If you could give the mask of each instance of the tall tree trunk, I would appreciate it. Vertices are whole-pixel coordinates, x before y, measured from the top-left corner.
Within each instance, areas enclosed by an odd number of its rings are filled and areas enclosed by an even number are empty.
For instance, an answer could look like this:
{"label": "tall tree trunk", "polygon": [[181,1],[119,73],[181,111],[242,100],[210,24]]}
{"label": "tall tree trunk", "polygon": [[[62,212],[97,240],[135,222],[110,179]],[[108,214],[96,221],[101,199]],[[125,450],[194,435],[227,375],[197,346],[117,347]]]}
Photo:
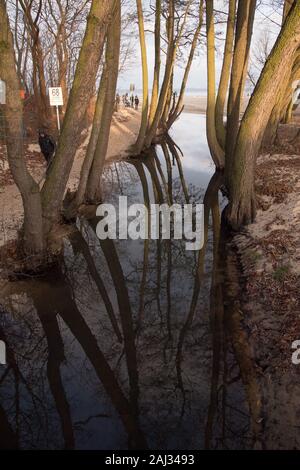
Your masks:
{"label": "tall tree trunk", "polygon": [[100,132],[102,120],[102,116],[108,84],[109,77],[107,64],[105,64],[102,74],[98,92],[98,94],[94,116],[93,120],[92,129],[86,154],[85,158],[83,162],[81,170],[79,183],[75,199],[75,204],[70,215],[70,217],[74,217],[75,213],[74,213],[73,209],[76,211],[79,206],[84,202],[85,195],[89,176]]}
{"label": "tall tree trunk", "polygon": [[226,168],[230,173],[230,168],[232,161],[232,157],[238,133],[241,107],[243,101],[245,84],[247,74],[249,55],[256,5],[256,0],[239,0],[237,16],[234,52],[232,66],[230,86],[228,102],[227,119],[226,146]]}
{"label": "tall tree trunk", "polygon": [[149,148],[156,134],[167,99],[171,79],[175,63],[176,53],[186,22],[188,12],[189,12],[191,2],[188,0],[185,11],[184,18],[176,38],[174,38],[174,17],[175,13],[174,8],[174,2],[169,2],[169,14],[167,20],[168,42],[168,48],[164,76],[157,106],[151,127],[149,127],[146,135],[144,144],[145,148]]}
{"label": "tall tree trunk", "polygon": [[282,20],[282,24],[284,23],[294,2],[296,0],[284,0],[283,13]]}
{"label": "tall tree trunk", "polygon": [[300,4],[298,0],[292,7],[274,46],[265,65],[242,120],[235,148],[232,169],[228,177],[230,201],[227,211],[227,219],[233,227],[238,228],[242,225],[253,221],[255,214],[254,173],[255,162],[269,118],[276,101],[277,93],[282,93],[282,77],[292,66],[295,60],[295,55],[300,43]]}
{"label": "tall tree trunk", "polygon": [[161,26],[160,20],[161,14],[161,0],[156,0],[155,17],[155,57],[154,72],[152,90],[152,94],[149,115],[149,120],[148,124],[149,128],[152,125],[156,110],[158,101],[159,89],[160,63],[161,65],[160,48],[160,37],[161,31],[160,33]]}
{"label": "tall tree trunk", "polygon": [[217,139],[215,120],[215,107],[216,103],[215,101],[216,97],[215,92],[215,38],[214,17],[214,4],[213,0],[206,2],[206,19],[207,41],[207,85],[208,89],[207,98],[206,127],[207,138],[212,158],[217,168],[224,168],[224,152]]}
{"label": "tall tree trunk", "polygon": [[51,166],[49,175],[46,181],[42,191],[44,226],[46,233],[49,233],[54,224],[59,220],[62,201],[71,169],[76,150],[78,146],[87,107],[93,91],[97,72],[102,55],[104,43],[108,25],[110,23],[115,6],[115,1],[107,0],[93,0],[81,49],[77,65],[73,84],[69,99],[55,158]]}
{"label": "tall tree trunk", "polygon": [[48,101],[46,86],[46,82],[44,68],[43,51],[39,37],[39,33],[37,33],[35,45],[35,51],[33,56],[33,60],[36,60],[37,66],[39,85],[40,96],[42,108],[41,110],[40,123],[41,126],[48,126],[50,117],[50,109]]}
{"label": "tall tree trunk", "polygon": [[173,69],[171,76],[168,93],[167,92],[167,97],[164,109],[162,115],[159,127],[161,128],[164,133],[167,129],[167,121],[169,113],[170,113],[172,100],[173,94],[174,71]]}
{"label": "tall tree trunk", "polygon": [[224,121],[224,117],[225,105],[228,88],[229,83],[233,52],[234,34],[235,22],[236,8],[237,0],[229,0],[229,7],[227,24],[227,28],[224,52],[223,62],[220,79],[216,104],[215,116],[216,122],[216,128],[217,138],[220,145],[225,150],[226,132]]}
{"label": "tall tree trunk", "polygon": [[142,116],[141,123],[139,132],[135,146],[135,153],[139,154],[142,149],[147,128],[148,118],[148,110],[149,106],[148,97],[148,75],[147,54],[145,37],[144,24],[142,4],[141,0],[136,0],[138,16],[139,32],[140,43],[141,53],[142,69],[143,79],[143,93]]}
{"label": "tall tree trunk", "polygon": [[277,94],[277,98],[276,103],[273,109],[269,119],[268,124],[265,131],[263,139],[263,146],[268,147],[274,144],[277,134],[278,127],[281,121],[286,122],[285,120],[289,117],[288,114],[292,112],[292,102],[291,100],[293,92],[293,82],[300,80],[300,62],[299,47],[296,54],[294,63],[291,70],[286,70],[285,74],[282,78],[282,92]]}
{"label": "tall tree trunk", "polygon": [[265,148],[274,145],[276,139],[278,127],[281,121],[284,116],[285,109],[284,104],[284,100],[286,93],[287,88],[291,87],[290,78],[291,74],[291,70],[287,70],[283,78],[281,83],[282,89],[281,93],[279,90],[276,96],[276,101],[269,118],[264,134],[262,144]]}
{"label": "tall tree trunk", "polygon": [[121,11],[120,0],[117,0],[117,6],[113,21],[109,27],[107,40],[106,55],[106,61],[105,66],[107,70],[108,77],[104,103],[101,118],[101,125],[94,155],[93,162],[91,167],[87,184],[86,197],[89,202],[98,202],[101,198],[101,178],[108,146],[111,124],[114,108],[117,82],[119,65],[120,43],[121,27]]}
{"label": "tall tree trunk", "polygon": [[284,113],[284,118],[283,122],[286,124],[287,124],[291,123],[293,115],[293,100],[291,99],[288,104],[286,108],[285,115]]}
{"label": "tall tree trunk", "polygon": [[21,194],[24,208],[24,250],[26,254],[33,254],[42,252],[44,248],[42,226],[42,211],[39,187],[28,171],[24,160],[23,137],[23,110],[19,92],[19,80],[16,71],[13,38],[10,28],[6,7],[4,0],[0,0],[0,77],[6,84],[5,126],[6,130],[6,139],[8,159],[9,165],[15,182]]}
{"label": "tall tree trunk", "polygon": [[164,76],[156,109],[151,125],[148,130],[145,140],[145,147],[147,148],[150,146],[155,135],[166,103],[171,79],[173,70],[176,53],[176,48],[174,38],[174,6],[173,2],[169,2],[169,12],[167,20],[168,47],[166,61]]}
{"label": "tall tree trunk", "polygon": [[32,15],[33,10],[33,6],[32,2],[24,2],[24,0],[19,0],[22,8],[24,12],[26,24],[32,40],[31,51],[34,73],[34,89],[38,112],[38,123],[40,127],[49,125],[50,114],[50,110],[47,96],[45,75],[44,68],[44,63],[43,50],[40,38],[40,31],[38,23],[41,14],[42,4],[42,0],[37,3],[37,11],[35,11],[35,20]]}

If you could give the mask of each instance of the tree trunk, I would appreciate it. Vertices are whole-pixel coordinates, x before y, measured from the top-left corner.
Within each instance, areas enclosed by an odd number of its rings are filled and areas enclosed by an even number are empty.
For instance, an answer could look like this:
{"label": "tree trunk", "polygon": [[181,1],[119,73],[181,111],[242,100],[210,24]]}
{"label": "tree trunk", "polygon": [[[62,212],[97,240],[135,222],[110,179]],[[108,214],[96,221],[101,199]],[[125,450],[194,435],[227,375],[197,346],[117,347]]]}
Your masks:
{"label": "tree trunk", "polygon": [[215,114],[217,139],[221,147],[225,150],[226,135],[226,131],[224,123],[224,119],[225,105],[229,82],[233,51],[234,35],[236,8],[237,0],[229,0],[229,8],[227,24],[227,28],[224,52],[223,62],[218,91]]}
{"label": "tree trunk", "polygon": [[296,0],[284,0],[283,13],[282,20],[282,24],[284,23],[294,2]]}
{"label": "tree trunk", "polygon": [[229,173],[232,161],[232,157],[238,133],[241,108],[244,96],[244,89],[247,72],[249,55],[256,4],[256,0],[239,0],[237,16],[235,42],[232,66],[230,86],[228,102],[227,118],[226,153],[226,167]]}
{"label": "tree trunk", "polygon": [[255,162],[268,121],[276,101],[277,94],[282,92],[282,77],[293,65],[295,58],[295,54],[300,43],[300,2],[296,2],[292,7],[262,72],[241,123],[233,158],[232,170],[228,177],[230,201],[227,213],[227,219],[233,228],[238,228],[245,224],[253,221],[255,214],[254,171]]}
{"label": "tree trunk", "polygon": [[101,178],[106,155],[108,146],[111,123],[114,109],[117,82],[119,65],[120,43],[121,25],[121,11],[120,0],[117,0],[117,11],[115,12],[114,19],[109,27],[107,39],[106,56],[106,61],[105,66],[107,70],[108,77],[104,103],[101,118],[101,125],[96,146],[87,184],[86,197],[89,202],[98,202],[101,198]]}
{"label": "tree trunk", "polygon": [[107,65],[105,64],[102,74],[99,88],[94,117],[93,120],[92,129],[86,154],[81,170],[79,183],[78,188],[76,193],[74,209],[70,214],[70,217],[74,217],[75,213],[77,209],[84,201],[90,170],[92,165],[94,156],[101,127],[102,117],[109,78]]}
{"label": "tree trunk", "polygon": [[40,120],[40,126],[48,126],[50,117],[50,109],[48,101],[46,86],[46,82],[44,68],[43,52],[40,41],[39,35],[37,32],[34,49],[35,48],[33,56],[33,60],[36,60],[37,66],[38,75],[39,83],[39,87],[41,103],[42,106]]}
{"label": "tree trunk", "polygon": [[277,93],[276,100],[275,104],[270,115],[263,137],[262,146],[267,148],[274,145],[276,139],[278,127],[281,121],[284,116],[285,109],[284,104],[284,98],[286,93],[286,89],[290,86],[290,71],[286,70],[285,76],[282,79],[282,91]]}
{"label": "tree trunk", "polygon": [[284,117],[284,123],[287,124],[291,123],[293,115],[292,113],[293,111],[293,102],[291,99],[286,109],[286,111]]}
{"label": "tree trunk", "polygon": [[155,114],[152,124],[148,130],[146,135],[144,144],[145,148],[149,148],[156,134],[158,126],[160,122],[163,111],[164,111],[171,79],[175,63],[176,53],[180,39],[181,39],[184,27],[186,23],[187,15],[190,8],[190,2],[187,3],[183,20],[176,39],[174,37],[174,2],[169,2],[169,14],[167,20],[168,42],[168,47],[165,70],[164,77]]}
{"label": "tree trunk", "polygon": [[167,129],[167,121],[169,113],[170,113],[172,100],[173,94],[174,71],[174,68],[171,75],[171,77],[165,105],[160,122],[159,126],[162,130],[164,133]]}
{"label": "tree trunk", "polygon": [[221,148],[217,139],[215,121],[215,98],[216,100],[215,91],[215,39],[214,16],[214,5],[213,0],[206,3],[206,19],[207,41],[207,85],[208,89],[207,98],[206,127],[207,138],[210,151],[213,160],[217,168],[224,168],[224,150]]}
{"label": "tree trunk", "polygon": [[153,81],[152,90],[152,94],[149,115],[149,120],[148,125],[150,128],[153,122],[157,106],[159,91],[159,80],[161,59],[160,56],[160,28],[161,4],[161,0],[156,0],[155,17],[155,60]]}
{"label": "tree trunk", "polygon": [[282,122],[288,123],[288,119],[291,119],[291,115],[293,108],[292,96],[293,94],[293,83],[300,79],[299,68],[300,70],[299,51],[298,47],[293,66],[288,70],[286,70],[285,74],[282,78],[281,85],[282,83],[282,92],[277,94],[276,104],[273,109],[266,128],[263,139],[263,146],[268,147],[274,144],[277,136],[278,127],[281,121]]}
{"label": "tree trunk", "polygon": [[87,107],[93,91],[97,72],[102,55],[107,28],[113,14],[115,5],[115,1],[107,0],[93,0],[81,49],[77,65],[73,84],[69,99],[55,158],[51,166],[49,174],[42,191],[43,213],[46,234],[48,234],[55,223],[59,220],[61,205],[74,158],[79,142]]}
{"label": "tree trunk", "polygon": [[27,255],[34,254],[42,252],[44,248],[42,226],[42,214],[41,199],[38,185],[31,176],[26,167],[24,159],[23,138],[23,112],[19,89],[19,80],[16,71],[13,38],[10,28],[4,0],[0,0],[0,77],[6,84],[5,126],[6,130],[6,142],[9,166],[15,182],[21,194],[24,208],[24,250]]}
{"label": "tree trunk", "polygon": [[139,154],[142,149],[147,128],[148,118],[148,109],[149,105],[148,98],[148,75],[147,54],[145,37],[143,13],[142,4],[141,0],[136,0],[138,16],[139,32],[140,43],[141,53],[142,69],[143,79],[143,95],[142,116],[140,128],[136,143],[135,144],[135,153]]}
{"label": "tree trunk", "polygon": [[33,21],[32,10],[33,9],[32,2],[25,3],[24,0],[19,0],[22,8],[24,12],[26,24],[32,40],[31,51],[33,66],[33,80],[35,97],[38,109],[38,125],[41,127],[47,127],[49,124],[50,112],[46,88],[46,82],[44,68],[44,64],[43,51],[40,38],[40,30],[38,25],[38,21],[40,17],[42,5],[42,1],[41,0],[37,6],[36,16]]}

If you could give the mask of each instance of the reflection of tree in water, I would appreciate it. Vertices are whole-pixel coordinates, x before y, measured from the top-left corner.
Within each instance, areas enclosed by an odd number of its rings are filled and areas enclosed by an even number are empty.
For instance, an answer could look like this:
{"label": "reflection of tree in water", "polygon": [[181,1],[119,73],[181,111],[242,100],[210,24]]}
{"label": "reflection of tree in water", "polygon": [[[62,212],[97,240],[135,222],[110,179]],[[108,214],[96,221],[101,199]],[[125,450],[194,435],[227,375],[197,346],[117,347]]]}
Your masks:
{"label": "reflection of tree in water", "polygon": [[[2,326],[11,350],[19,359],[14,369],[13,360],[0,380],[0,389],[5,400],[1,400],[0,417],[1,429],[7,429],[7,438],[14,447],[17,440],[22,447],[72,447],[85,445],[118,447],[141,448],[148,446],[158,448],[179,448],[226,447],[247,446],[248,420],[241,403],[236,402],[240,395],[239,374],[231,349],[224,335],[219,266],[219,236],[220,222],[218,192],[223,176],[215,173],[204,196],[205,212],[205,245],[199,253],[186,252],[184,240],[99,241],[95,234],[96,219],[82,219],[79,231],[73,233],[66,244],[64,265],[56,268],[44,279],[20,281],[8,285],[6,295],[6,307],[10,312],[22,296],[25,305],[19,306],[16,323],[10,318],[10,327]],[[125,194],[134,202],[175,203],[202,202],[204,193],[185,181],[180,152],[171,140],[162,147],[161,158],[152,150],[148,156],[115,165],[106,171],[106,185],[114,192],[109,201],[116,201],[118,194]],[[126,440],[118,420],[127,434]],[[19,324],[22,333],[14,331]],[[212,328],[213,345],[210,334]]]}

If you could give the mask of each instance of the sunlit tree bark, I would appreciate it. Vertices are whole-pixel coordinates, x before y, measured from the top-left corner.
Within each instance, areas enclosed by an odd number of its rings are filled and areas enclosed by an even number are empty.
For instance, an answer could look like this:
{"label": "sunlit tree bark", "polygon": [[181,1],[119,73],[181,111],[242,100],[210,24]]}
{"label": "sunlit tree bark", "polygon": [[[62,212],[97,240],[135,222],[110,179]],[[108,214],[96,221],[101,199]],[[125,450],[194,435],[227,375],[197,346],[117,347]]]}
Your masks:
{"label": "sunlit tree bark", "polygon": [[115,5],[115,1],[107,0],[93,0],[79,57],[73,84],[69,99],[66,113],[55,157],[48,176],[42,191],[44,226],[45,232],[49,233],[54,224],[59,220],[61,205],[75,154],[78,145],[86,111],[94,87],[96,75],[101,57],[108,25],[111,20]]}
{"label": "sunlit tree bark", "polygon": [[215,117],[216,121],[216,128],[217,138],[220,145],[225,150],[226,131],[225,129],[224,118],[225,106],[229,82],[233,51],[234,35],[236,8],[237,0],[229,0],[229,7],[227,24],[227,28],[224,52],[223,61],[216,103]]}
{"label": "sunlit tree bark", "polygon": [[286,70],[285,74],[282,78],[282,91],[277,93],[275,106],[274,106],[265,131],[263,139],[263,146],[267,147],[272,146],[275,142],[279,124],[282,122],[287,123],[291,119],[293,107],[292,97],[293,93],[293,82],[300,80],[300,53],[298,48],[292,68]]}
{"label": "sunlit tree bark", "polygon": [[109,27],[107,41],[105,67],[107,70],[107,77],[105,95],[101,119],[101,124],[92,164],[89,174],[86,191],[86,199],[91,202],[98,202],[101,198],[101,177],[107,152],[111,124],[114,108],[119,65],[120,42],[121,26],[121,11],[120,0],[117,0],[117,4],[113,21]]}
{"label": "sunlit tree bark", "polygon": [[148,97],[148,74],[147,55],[145,35],[144,26],[144,22],[142,4],[141,0],[136,0],[138,17],[139,33],[141,53],[142,68],[143,82],[143,93],[142,116],[141,123],[139,132],[135,146],[135,151],[138,155],[142,149],[147,128],[148,118],[148,110],[149,106]]}
{"label": "sunlit tree bark", "polygon": [[69,215],[70,217],[74,217],[76,213],[77,209],[84,201],[87,183],[95,152],[100,131],[105,100],[108,80],[109,79],[108,68],[106,64],[102,73],[101,78],[96,104],[91,133],[85,157],[82,166],[81,170],[79,183],[75,198],[75,204],[72,204],[72,209]]}
{"label": "sunlit tree bark", "polygon": [[49,126],[50,112],[46,88],[46,82],[44,66],[44,61],[42,45],[41,46],[40,30],[38,24],[40,17],[43,4],[42,0],[39,0],[37,7],[37,11],[33,13],[33,2],[26,0],[19,0],[25,16],[28,29],[31,39],[31,49],[33,65],[33,75],[35,94],[38,107],[39,121],[39,126]]}
{"label": "sunlit tree bark", "polygon": [[255,162],[269,118],[276,101],[277,93],[282,93],[282,78],[286,72],[293,65],[296,53],[300,43],[300,2],[295,2],[289,13],[270,55],[262,71],[261,75],[242,120],[234,152],[231,170],[227,177],[230,195],[230,202],[227,213],[227,219],[232,226],[237,228],[254,220],[255,212],[254,177]]}
{"label": "sunlit tree bark", "polygon": [[247,73],[249,56],[253,27],[256,5],[256,0],[239,0],[237,13],[236,28],[234,51],[232,65],[227,114],[226,157],[226,165],[229,172],[232,161],[232,156],[239,128],[239,123],[241,110],[241,106],[243,101],[245,84]]}
{"label": "sunlit tree bark", "polygon": [[212,158],[217,168],[223,168],[225,160],[224,157],[224,152],[219,143],[217,138],[215,120],[215,107],[216,103],[215,84],[215,39],[214,16],[214,2],[212,0],[206,3],[206,20],[207,42],[207,100],[206,123],[207,140]]}
{"label": "sunlit tree bark", "polygon": [[158,100],[159,90],[160,66],[161,62],[160,51],[160,47],[161,21],[160,16],[161,18],[161,0],[156,0],[155,21],[155,57],[154,72],[152,90],[152,94],[150,107],[149,114],[149,120],[148,125],[151,126],[153,122]]}
{"label": "sunlit tree bark", "polygon": [[19,80],[16,72],[14,46],[5,4],[4,0],[0,0],[0,77],[6,84],[5,124],[7,152],[9,165],[15,182],[21,194],[24,208],[24,225],[23,229],[24,233],[24,250],[26,254],[33,254],[42,252],[44,247],[42,225],[42,208],[39,187],[28,171],[24,159],[23,136],[23,110],[20,98],[19,85]]}
{"label": "sunlit tree bark", "polygon": [[175,63],[176,53],[186,22],[188,13],[192,2],[188,0],[185,10],[184,16],[178,32],[175,39],[174,30],[174,17],[175,13],[174,6],[174,2],[169,2],[169,9],[167,21],[168,46],[164,76],[161,88],[158,102],[152,125],[148,128],[144,143],[144,148],[149,148],[155,138],[162,115],[164,111],[168,95],[169,88]]}

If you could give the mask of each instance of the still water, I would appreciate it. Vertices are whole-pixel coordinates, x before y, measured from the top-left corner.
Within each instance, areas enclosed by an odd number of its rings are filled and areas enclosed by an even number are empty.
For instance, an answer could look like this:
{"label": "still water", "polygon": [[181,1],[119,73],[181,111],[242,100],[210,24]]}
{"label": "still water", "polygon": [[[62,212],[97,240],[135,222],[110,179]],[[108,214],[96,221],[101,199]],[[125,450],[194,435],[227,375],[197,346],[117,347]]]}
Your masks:
{"label": "still water", "polygon": [[8,282],[4,288],[1,302],[0,333],[8,348],[8,366],[0,366],[0,448],[17,447],[28,449],[107,449],[148,448],[159,449],[250,448],[252,440],[246,399],[233,349],[223,327],[222,268],[219,262],[220,214],[225,202],[221,193],[222,175],[215,174],[205,137],[205,117],[200,115],[183,114],[172,130],[172,139],[146,156],[116,163],[107,168],[105,175],[105,201],[118,204],[118,195],[127,195],[130,203],[168,203],[205,202],[205,244],[201,252],[185,251],[185,240],[99,241],[95,233],[96,219],[83,217],[77,221],[77,229],[64,243],[64,255],[60,264],[41,276]]}

